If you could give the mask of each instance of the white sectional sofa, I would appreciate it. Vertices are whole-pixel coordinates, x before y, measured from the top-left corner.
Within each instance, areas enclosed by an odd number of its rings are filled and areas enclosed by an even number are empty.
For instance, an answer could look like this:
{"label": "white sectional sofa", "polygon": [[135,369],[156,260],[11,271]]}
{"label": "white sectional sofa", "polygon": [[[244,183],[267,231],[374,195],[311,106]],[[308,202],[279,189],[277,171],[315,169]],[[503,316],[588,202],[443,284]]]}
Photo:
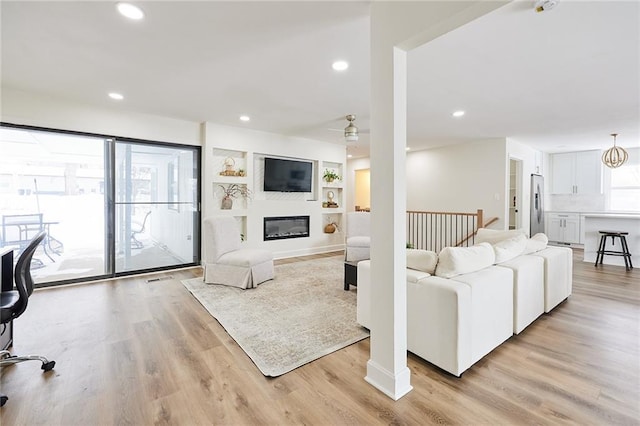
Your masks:
{"label": "white sectional sofa", "polygon": [[[472,247],[445,248],[438,254],[421,250],[407,250],[407,342],[409,351],[454,375],[458,376],[514,334],[520,333],[544,312],[548,312],[572,293],[572,253],[570,248],[546,247],[546,236],[539,234],[528,240],[522,231],[479,230],[476,240],[480,243]],[[358,262],[357,320],[363,327],[371,328],[371,260]]]}

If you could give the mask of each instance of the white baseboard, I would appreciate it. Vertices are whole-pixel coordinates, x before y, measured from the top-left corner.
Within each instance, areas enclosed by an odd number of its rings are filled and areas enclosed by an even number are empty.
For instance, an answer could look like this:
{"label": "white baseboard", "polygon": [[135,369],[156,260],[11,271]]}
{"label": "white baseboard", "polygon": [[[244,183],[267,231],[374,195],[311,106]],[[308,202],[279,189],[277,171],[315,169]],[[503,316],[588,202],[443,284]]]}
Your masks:
{"label": "white baseboard", "polygon": [[406,366],[396,374],[393,373],[372,360],[367,361],[367,375],[365,378],[366,381],[392,399],[396,401],[412,390],[412,386],[410,384],[410,370]]}
{"label": "white baseboard", "polygon": [[325,253],[344,250],[346,246],[343,244],[338,244],[334,245],[318,247],[311,247],[302,249],[283,251],[274,252],[274,259],[282,259],[301,256]]}

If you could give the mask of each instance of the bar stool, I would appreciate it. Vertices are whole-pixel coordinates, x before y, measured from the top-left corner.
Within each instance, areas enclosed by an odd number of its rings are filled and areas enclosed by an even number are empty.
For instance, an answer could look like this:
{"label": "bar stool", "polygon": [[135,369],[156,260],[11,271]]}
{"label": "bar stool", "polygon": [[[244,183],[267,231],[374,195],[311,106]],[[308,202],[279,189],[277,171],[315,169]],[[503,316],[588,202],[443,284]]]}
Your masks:
{"label": "bar stool", "polygon": [[[599,246],[596,259],[595,266],[602,263],[604,255],[624,256],[626,270],[628,271],[633,268],[631,260],[631,254],[630,254],[626,239],[628,232],[612,231],[599,231],[601,235]],[[605,250],[606,238],[611,236],[612,246],[615,245],[615,237],[619,238],[620,240],[622,251]]]}

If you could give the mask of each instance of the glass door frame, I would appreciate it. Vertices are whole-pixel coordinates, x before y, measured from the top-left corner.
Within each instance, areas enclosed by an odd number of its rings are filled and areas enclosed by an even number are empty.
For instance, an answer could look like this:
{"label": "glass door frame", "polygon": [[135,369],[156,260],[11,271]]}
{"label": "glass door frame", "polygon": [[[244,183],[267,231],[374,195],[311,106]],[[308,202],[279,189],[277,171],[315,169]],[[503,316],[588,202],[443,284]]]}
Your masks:
{"label": "glass door frame", "polygon": [[[201,146],[147,140],[94,133],[58,129],[10,123],[0,121],[0,127],[17,130],[46,132],[100,138],[104,140],[104,150],[105,168],[104,172],[105,184],[105,205],[104,209],[105,217],[105,269],[107,273],[101,275],[33,284],[38,288],[95,281],[118,277],[170,270],[201,265],[201,201],[202,177]],[[115,147],[117,142],[142,144],[161,147],[171,147],[192,150],[194,157],[194,166],[198,168],[196,173],[197,185],[193,226],[193,253],[194,261],[182,264],[119,272],[115,273],[116,253],[116,214],[115,209],[116,194],[115,175],[116,177]]]}

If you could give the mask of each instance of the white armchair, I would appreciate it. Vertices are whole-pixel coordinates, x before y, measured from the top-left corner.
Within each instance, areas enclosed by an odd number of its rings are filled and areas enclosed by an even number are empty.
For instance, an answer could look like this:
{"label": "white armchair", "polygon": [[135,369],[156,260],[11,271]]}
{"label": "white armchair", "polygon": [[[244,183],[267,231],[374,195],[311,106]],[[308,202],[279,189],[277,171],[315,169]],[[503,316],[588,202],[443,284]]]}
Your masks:
{"label": "white armchair", "polygon": [[204,246],[205,250],[204,273],[204,282],[208,284],[220,284],[238,287],[244,289],[253,288],[265,281],[273,279],[274,273],[273,254],[267,250],[255,249],[241,249],[241,234],[236,219],[232,217],[211,217],[204,220]]}
{"label": "white armchair", "polygon": [[348,212],[346,219],[346,240],[345,261],[357,261],[370,259],[370,213],[366,212]]}

